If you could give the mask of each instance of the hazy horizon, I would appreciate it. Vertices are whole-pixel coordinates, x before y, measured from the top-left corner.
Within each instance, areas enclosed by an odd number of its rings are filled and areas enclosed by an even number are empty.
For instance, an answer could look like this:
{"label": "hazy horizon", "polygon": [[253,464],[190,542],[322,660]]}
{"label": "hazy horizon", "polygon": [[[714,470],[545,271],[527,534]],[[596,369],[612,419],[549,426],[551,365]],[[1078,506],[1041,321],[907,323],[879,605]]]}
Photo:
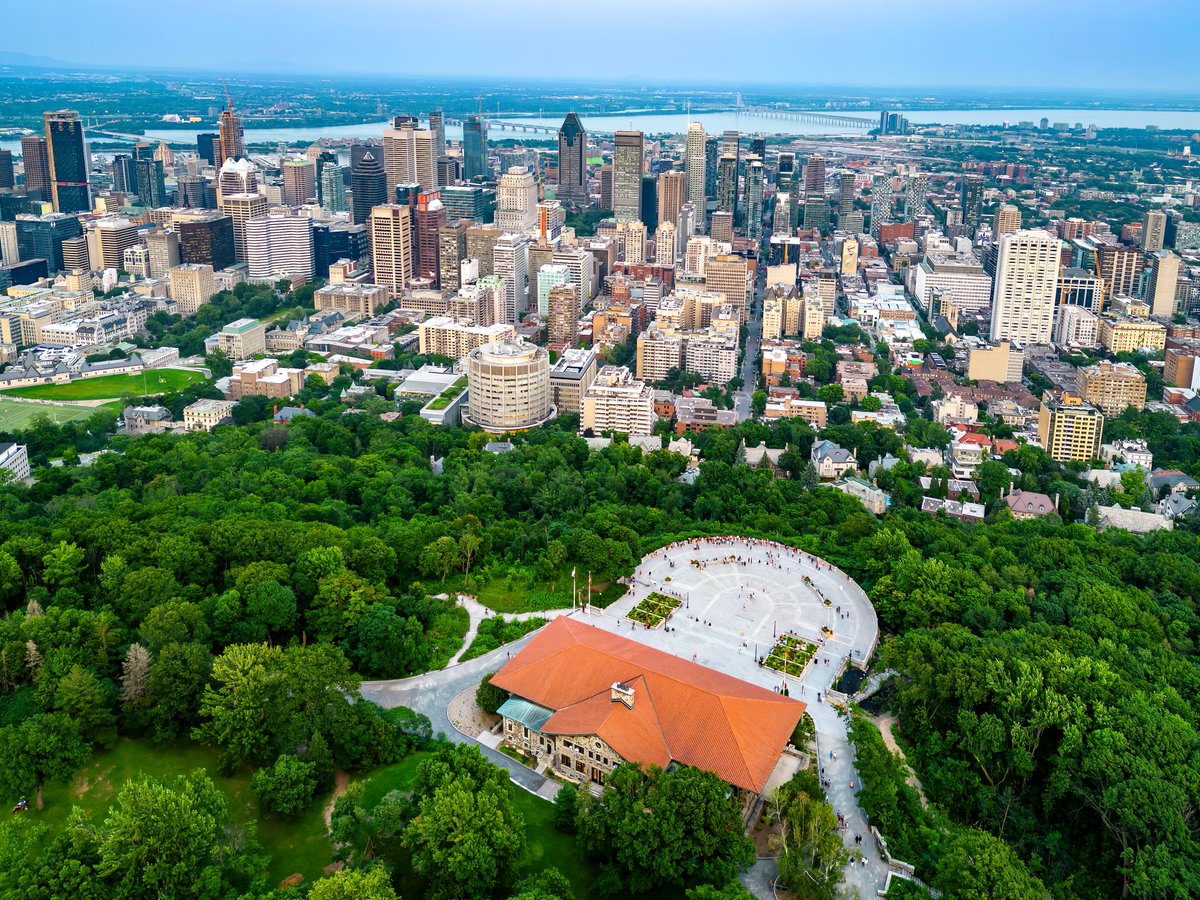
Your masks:
{"label": "hazy horizon", "polygon": [[[1178,86],[1200,84],[1200,62],[1191,52],[1191,38],[1200,31],[1200,7],[1145,0],[1137,10],[1144,28],[1130,28],[1128,3],[1099,0],[1083,8],[1070,3],[1050,7],[1035,0],[1009,0],[1006,6],[971,7],[947,0],[923,0],[900,11],[886,0],[863,0],[853,8],[804,8],[785,0],[761,0],[746,11],[708,0],[662,0],[651,9],[630,0],[585,5],[562,3],[548,19],[545,5],[519,0],[503,5],[465,0],[451,7],[397,5],[387,0],[360,0],[337,20],[324,0],[291,0],[287,3],[211,0],[201,8],[175,5],[157,6],[148,17],[144,3],[64,1],[56,3],[52,45],[32,41],[6,50],[55,61],[44,63],[112,70],[445,80],[487,79],[569,83],[681,85],[712,87],[833,87],[886,89],[1096,91],[1175,95],[1195,92]],[[9,33],[33,37],[45,33],[45,8],[23,4],[4,11]],[[123,24],[118,40],[107,40],[115,21]]]}

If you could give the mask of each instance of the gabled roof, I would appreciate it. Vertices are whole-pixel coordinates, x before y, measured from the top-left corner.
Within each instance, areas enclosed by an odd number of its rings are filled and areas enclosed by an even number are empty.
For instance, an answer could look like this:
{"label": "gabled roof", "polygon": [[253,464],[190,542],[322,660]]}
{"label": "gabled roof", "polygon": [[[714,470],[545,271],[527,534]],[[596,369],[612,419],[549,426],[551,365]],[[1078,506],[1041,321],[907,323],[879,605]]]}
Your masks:
{"label": "gabled roof", "polygon": [[[761,792],[804,709],[803,703],[567,617],[559,617],[540,631],[528,646],[496,673],[491,683],[524,700],[555,711],[545,725],[544,734],[598,735],[626,760],[663,766],[672,761],[712,771],[728,783],[756,792]],[[633,689],[633,708],[610,698],[613,685],[619,683]]]}

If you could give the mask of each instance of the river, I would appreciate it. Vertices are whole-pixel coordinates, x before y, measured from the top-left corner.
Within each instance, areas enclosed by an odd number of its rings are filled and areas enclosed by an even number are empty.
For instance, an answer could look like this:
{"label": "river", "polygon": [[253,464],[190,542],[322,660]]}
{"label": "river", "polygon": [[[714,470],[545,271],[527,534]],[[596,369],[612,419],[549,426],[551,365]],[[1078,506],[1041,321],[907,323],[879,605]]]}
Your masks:
{"label": "river", "polygon": [[[905,113],[914,124],[964,124],[997,125],[1049,118],[1051,122],[1077,123],[1105,128],[1140,128],[1155,126],[1165,129],[1200,129],[1200,112],[1180,111],[1089,109],[974,109],[910,111]],[[723,112],[707,114],[695,114],[692,118],[702,122],[710,135],[733,129],[746,133],[784,134],[797,136],[863,132],[814,123],[797,122],[760,116],[749,113]],[[248,144],[276,144],[280,142],[309,142],[321,139],[366,138],[381,136],[387,122],[378,121],[361,124],[320,127],[247,128],[244,135]],[[651,134],[683,134],[690,118],[684,113],[669,114],[651,113],[583,117],[584,128],[598,132],[610,132],[621,129],[636,129]],[[151,129],[146,132],[146,139],[194,144],[197,133],[217,131],[214,125],[196,129]],[[544,139],[548,136],[509,130],[491,125],[488,132],[493,138],[528,136],[531,140]],[[864,110],[830,111],[833,114],[878,121],[879,112]],[[563,121],[561,116],[519,120],[531,124],[557,127]],[[0,148],[12,150],[19,157],[18,141],[0,141]],[[447,138],[461,139],[461,127],[446,126]]]}

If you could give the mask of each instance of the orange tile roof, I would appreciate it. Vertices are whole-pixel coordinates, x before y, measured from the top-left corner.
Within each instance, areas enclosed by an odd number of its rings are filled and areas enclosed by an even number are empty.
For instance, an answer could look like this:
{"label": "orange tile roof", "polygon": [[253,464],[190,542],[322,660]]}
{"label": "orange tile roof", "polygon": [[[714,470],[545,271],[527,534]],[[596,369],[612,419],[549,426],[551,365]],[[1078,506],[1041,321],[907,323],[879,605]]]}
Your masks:
{"label": "orange tile roof", "polygon": [[[555,712],[543,728],[547,734],[600,736],[624,759],[664,767],[671,761],[712,771],[728,783],[756,792],[762,791],[805,707],[803,703],[565,616],[553,620],[492,678],[492,684]],[[611,699],[612,684],[620,682],[634,689],[633,709]]]}

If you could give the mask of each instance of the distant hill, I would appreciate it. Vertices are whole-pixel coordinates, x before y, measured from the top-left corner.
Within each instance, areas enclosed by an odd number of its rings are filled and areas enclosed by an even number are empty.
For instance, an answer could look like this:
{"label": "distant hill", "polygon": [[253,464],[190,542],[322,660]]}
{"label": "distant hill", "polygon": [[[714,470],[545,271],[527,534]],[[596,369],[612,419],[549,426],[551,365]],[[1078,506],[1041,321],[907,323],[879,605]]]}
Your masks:
{"label": "distant hill", "polygon": [[64,66],[70,64],[56,59],[14,51],[0,49],[0,65],[15,66],[44,67],[55,67]]}

